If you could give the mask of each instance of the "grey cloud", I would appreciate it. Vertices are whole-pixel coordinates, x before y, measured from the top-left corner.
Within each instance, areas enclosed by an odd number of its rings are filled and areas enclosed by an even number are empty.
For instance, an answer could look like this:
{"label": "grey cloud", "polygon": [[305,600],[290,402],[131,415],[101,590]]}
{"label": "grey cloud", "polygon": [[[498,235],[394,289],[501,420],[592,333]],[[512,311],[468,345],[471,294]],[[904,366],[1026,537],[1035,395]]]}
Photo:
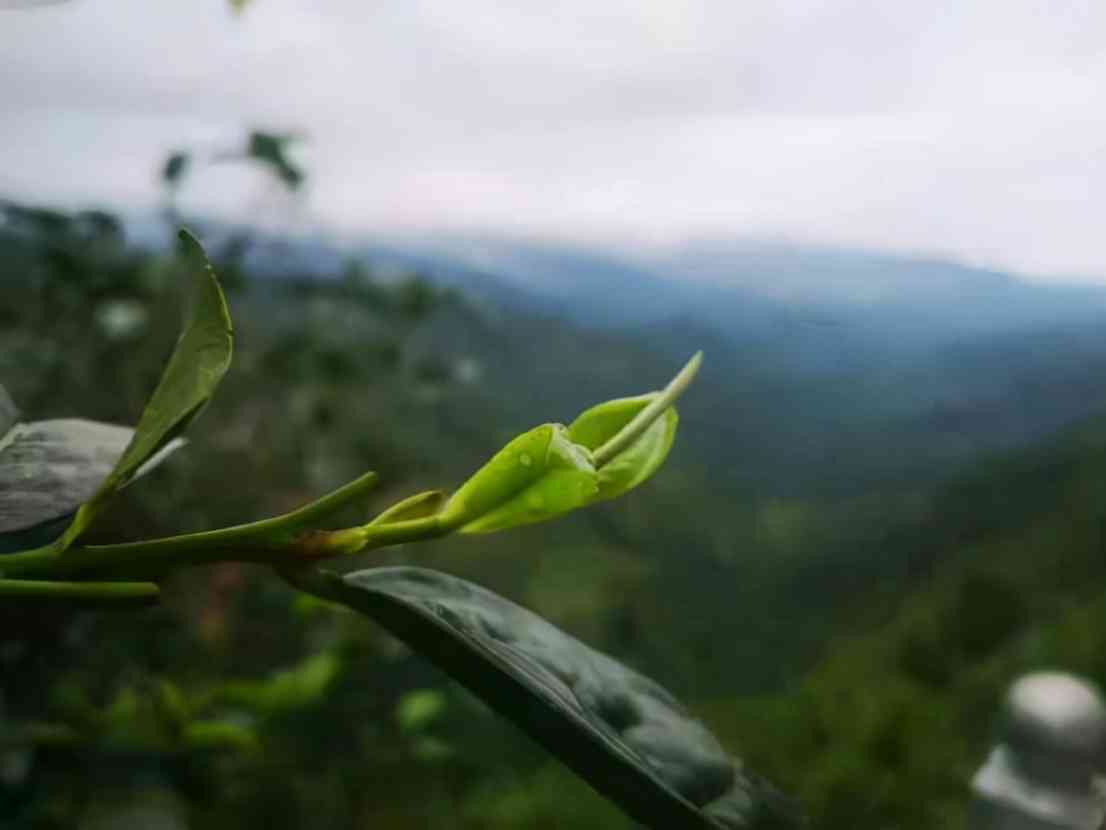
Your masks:
{"label": "grey cloud", "polygon": [[[1106,127],[1099,123],[1106,83],[1106,7],[1088,0],[1055,6],[1028,0],[984,0],[969,4],[848,0],[745,4],[714,0],[565,0],[556,4],[488,0],[258,1],[241,21],[230,17],[222,2],[153,5],[138,0],[76,0],[68,5],[0,14],[0,188],[14,195],[150,204],[156,197],[152,172],[162,154],[179,143],[219,142],[251,125],[300,126],[310,133],[311,202],[316,219],[352,229],[447,226],[660,239],[706,234],[769,234],[886,248],[932,251],[1028,271],[1106,273],[1093,196],[1106,182]],[[195,203],[230,210],[257,195],[256,182],[212,173]]]}

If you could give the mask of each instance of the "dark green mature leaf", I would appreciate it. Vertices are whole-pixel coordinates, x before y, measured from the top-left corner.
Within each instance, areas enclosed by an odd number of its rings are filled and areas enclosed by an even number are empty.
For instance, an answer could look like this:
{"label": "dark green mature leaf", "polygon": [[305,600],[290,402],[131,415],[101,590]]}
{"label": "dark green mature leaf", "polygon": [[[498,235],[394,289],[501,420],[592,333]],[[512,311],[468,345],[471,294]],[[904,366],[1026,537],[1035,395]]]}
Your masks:
{"label": "dark green mature leaf", "polygon": [[569,636],[536,615],[480,587],[443,573],[415,568],[382,568],[346,575],[328,594],[370,617],[478,695],[638,821],[652,828],[702,830],[792,828],[802,826],[788,802],[724,751],[712,734],[659,685]]}
{"label": "dark green mature leaf", "polygon": [[[641,484],[654,474],[664,462],[673,444],[678,423],[678,416],[675,407],[669,407],[635,442],[599,469],[597,501],[614,498]],[[612,400],[597,405],[585,411],[569,427],[569,436],[572,441],[594,451],[615,436],[639,413],[661,394],[653,393],[646,395]]]}
{"label": "dark green mature leaf", "polygon": [[197,295],[190,319],[177,343],[157,387],[145,407],[130,443],[99,488],[81,508],[58,544],[61,549],[68,547],[81,535],[111,498],[135,476],[141,466],[178,435],[207,403],[229,366],[232,354],[232,326],[224,295],[200,244],[187,232],[181,231],[180,238],[191,265],[199,270]]}
{"label": "dark green mature leaf", "polygon": [[[97,491],[133,437],[134,429],[78,419],[61,419],[16,425],[0,441],[0,535],[22,531],[71,514]],[[176,440],[146,462],[142,471],[149,469],[182,444]]]}

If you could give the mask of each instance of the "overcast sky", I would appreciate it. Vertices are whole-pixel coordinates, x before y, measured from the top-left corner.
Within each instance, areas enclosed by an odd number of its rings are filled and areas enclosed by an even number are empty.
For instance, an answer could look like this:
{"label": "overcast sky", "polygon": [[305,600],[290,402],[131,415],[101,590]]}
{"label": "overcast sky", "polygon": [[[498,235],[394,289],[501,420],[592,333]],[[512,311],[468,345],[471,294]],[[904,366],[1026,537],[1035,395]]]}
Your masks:
{"label": "overcast sky", "polygon": [[[311,185],[294,209],[297,222],[356,231],[462,229],[661,243],[702,236],[775,237],[944,255],[1036,275],[1106,278],[1106,170],[1106,4],[1098,0],[760,0],[258,0],[239,18],[220,0],[80,0],[30,9],[26,0],[0,0],[0,31],[0,196],[142,209],[158,200],[156,172],[167,151],[182,145],[218,150],[254,127],[302,129],[311,138],[302,150]],[[287,216],[292,208],[258,179],[223,167],[204,170],[186,185],[188,206],[228,213]]]}

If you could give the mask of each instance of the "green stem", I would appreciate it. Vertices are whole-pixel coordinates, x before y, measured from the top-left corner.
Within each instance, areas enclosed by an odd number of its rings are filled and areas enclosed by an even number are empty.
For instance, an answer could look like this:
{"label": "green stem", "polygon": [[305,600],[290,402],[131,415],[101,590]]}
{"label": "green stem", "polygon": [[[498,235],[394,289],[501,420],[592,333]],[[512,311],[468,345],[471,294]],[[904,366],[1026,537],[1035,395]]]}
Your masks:
{"label": "green stem", "polygon": [[364,534],[365,544],[361,550],[365,551],[388,546],[436,538],[447,535],[457,529],[458,523],[444,522],[438,514],[421,518],[368,525],[360,529]]}
{"label": "green stem", "polygon": [[694,379],[702,362],[702,351],[696,353],[666,387],[621,430],[609,440],[594,451],[593,456],[594,465],[598,470],[634,443],[682,394]]}
{"label": "green stem", "polygon": [[147,605],[158,602],[159,590],[157,584],[146,582],[74,582],[19,580],[0,579],[0,601],[21,599],[73,601],[112,604]]}
{"label": "green stem", "polygon": [[63,553],[46,548],[6,556],[0,559],[0,576],[68,576],[94,572],[157,572],[169,567],[201,564],[224,560],[265,561],[286,552],[294,546],[298,535],[317,522],[360,497],[377,484],[378,476],[370,472],[317,500],[288,514],[238,526],[159,539],[120,544],[74,547]]}
{"label": "green stem", "polygon": [[369,472],[313,502],[288,514],[261,522],[255,523],[255,526],[268,524],[279,525],[285,529],[302,529],[321,520],[353,502],[378,484],[379,478],[375,472]]}
{"label": "green stem", "polygon": [[0,557],[0,579],[7,575],[17,576],[44,570],[49,568],[50,564],[59,559],[59,552],[50,546],[46,546]]}

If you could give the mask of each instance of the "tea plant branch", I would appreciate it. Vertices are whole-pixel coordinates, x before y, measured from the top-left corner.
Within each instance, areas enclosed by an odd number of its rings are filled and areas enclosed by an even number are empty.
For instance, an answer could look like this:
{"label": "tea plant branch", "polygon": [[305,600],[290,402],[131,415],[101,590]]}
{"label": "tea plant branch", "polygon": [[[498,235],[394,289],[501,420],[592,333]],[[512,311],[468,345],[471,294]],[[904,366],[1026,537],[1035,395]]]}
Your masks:
{"label": "tea plant branch", "polygon": [[[0,575],[8,584],[39,578],[75,579],[82,576],[157,577],[175,568],[227,561],[245,561],[282,567],[309,564],[323,559],[368,552],[380,548],[441,537],[460,530],[474,519],[462,511],[439,511],[446,497],[441,491],[420,492],[389,507],[366,525],[338,530],[316,530],[320,521],[361,498],[378,483],[378,476],[371,471],[327,495],[285,515],[231,527],[152,540],[106,545],[78,545],[62,551],[52,546],[0,558]],[[701,353],[695,355],[668,385],[593,454],[591,464],[597,472],[637,441],[674,403],[692,381],[701,363]],[[41,590],[24,585],[6,592],[0,589],[0,597]],[[103,600],[115,596],[131,599],[125,591],[98,593]]]}
{"label": "tea plant branch", "polygon": [[370,472],[327,495],[285,515],[241,525],[156,539],[104,545],[81,544],[81,537],[122,489],[193,421],[205,407],[231,364],[234,328],[220,283],[197,239],[182,230],[182,251],[196,269],[196,297],[181,335],[123,453],[95,492],[76,511],[63,533],[48,545],[0,557],[0,598],[46,597],[129,602],[157,599],[156,580],[177,568],[227,561],[253,562],[293,570],[327,559],[458,533],[487,533],[545,520],[627,492],[652,476],[670,451],[678,420],[673,403],[687,388],[701,365],[701,354],[696,354],[662,391],[600,403],[580,414],[569,427],[549,422],[521,434],[501,449],[448,498],[440,490],[416,494],[388,508],[366,524],[337,530],[320,529],[321,523],[338,510],[355,502],[376,485],[378,476]]}
{"label": "tea plant branch", "polygon": [[158,585],[148,582],[78,582],[47,580],[36,580],[0,579],[0,600],[59,600],[67,602],[90,602],[94,604],[121,604],[141,606],[157,603],[160,593]]}
{"label": "tea plant branch", "polygon": [[312,529],[320,521],[357,500],[378,484],[379,478],[375,472],[368,473],[313,502],[287,514],[251,523],[214,530],[144,541],[106,545],[78,546],[59,552],[49,547],[0,557],[0,574],[7,577],[39,575],[77,575],[90,572],[111,571],[120,568],[155,569],[202,564],[226,560],[265,561],[289,549],[306,556],[329,532]]}

